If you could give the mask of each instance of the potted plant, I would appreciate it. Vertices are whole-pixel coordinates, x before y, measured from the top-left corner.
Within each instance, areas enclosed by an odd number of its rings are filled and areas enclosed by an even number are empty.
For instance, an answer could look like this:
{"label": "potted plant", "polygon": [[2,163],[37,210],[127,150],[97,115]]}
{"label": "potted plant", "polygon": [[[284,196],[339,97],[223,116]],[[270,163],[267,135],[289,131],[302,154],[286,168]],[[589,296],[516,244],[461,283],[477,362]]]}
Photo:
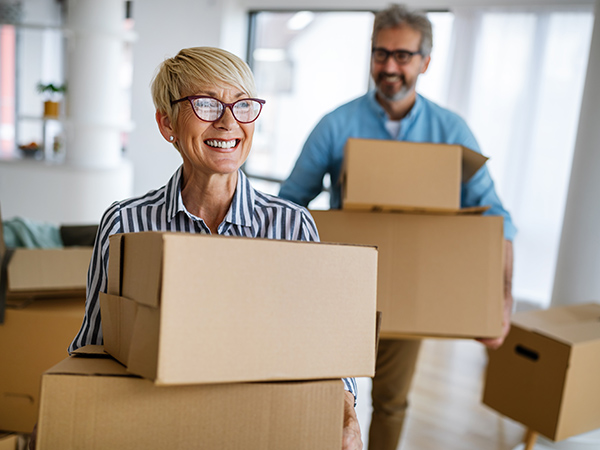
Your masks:
{"label": "potted plant", "polygon": [[39,92],[45,95],[47,99],[44,103],[44,117],[48,117],[55,118],[59,116],[60,109],[59,108],[59,102],[60,96],[66,92],[66,85],[64,84],[61,85],[52,83],[46,84],[40,82],[37,86],[38,92]]}

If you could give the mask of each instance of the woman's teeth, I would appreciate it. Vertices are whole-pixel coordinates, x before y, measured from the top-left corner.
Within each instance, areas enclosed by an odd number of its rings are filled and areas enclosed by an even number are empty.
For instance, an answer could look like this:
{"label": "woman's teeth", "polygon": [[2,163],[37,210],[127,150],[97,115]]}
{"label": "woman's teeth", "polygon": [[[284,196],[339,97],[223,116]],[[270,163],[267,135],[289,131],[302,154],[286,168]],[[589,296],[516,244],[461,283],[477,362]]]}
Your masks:
{"label": "woman's teeth", "polygon": [[204,142],[209,146],[217,148],[224,148],[226,149],[235,147],[237,145],[238,141],[237,139],[228,141],[216,140],[212,139],[214,140],[208,140]]}

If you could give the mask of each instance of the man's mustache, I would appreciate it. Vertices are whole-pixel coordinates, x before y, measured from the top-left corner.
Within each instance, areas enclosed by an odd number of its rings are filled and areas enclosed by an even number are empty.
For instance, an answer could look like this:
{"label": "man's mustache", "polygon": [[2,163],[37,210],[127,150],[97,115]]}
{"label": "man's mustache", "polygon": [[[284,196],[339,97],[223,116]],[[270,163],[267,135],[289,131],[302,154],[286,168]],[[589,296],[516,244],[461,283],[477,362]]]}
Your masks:
{"label": "man's mustache", "polygon": [[395,73],[391,73],[381,72],[378,76],[378,80],[381,81],[382,81],[386,78],[391,76],[395,76],[399,77],[400,81],[404,84],[406,84],[406,79],[404,75],[404,74]]}

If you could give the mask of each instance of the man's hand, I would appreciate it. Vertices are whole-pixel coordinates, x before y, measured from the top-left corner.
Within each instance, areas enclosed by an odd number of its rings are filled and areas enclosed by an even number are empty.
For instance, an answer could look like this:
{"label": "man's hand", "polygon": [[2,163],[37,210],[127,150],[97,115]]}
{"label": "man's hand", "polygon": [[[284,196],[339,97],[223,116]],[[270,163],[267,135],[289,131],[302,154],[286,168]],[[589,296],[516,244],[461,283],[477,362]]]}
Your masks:
{"label": "man's hand", "polygon": [[342,450],[362,450],[363,446],[361,436],[360,428],[354,406],[354,397],[352,393],[348,391],[344,391],[344,416],[343,427]]}
{"label": "man's hand", "polygon": [[505,240],[504,243],[504,256],[505,260],[504,265],[504,298],[503,323],[502,336],[495,338],[480,338],[476,340],[480,342],[490,349],[496,349],[500,347],[504,341],[510,329],[512,310],[513,306],[512,285],[513,259],[513,249],[512,242]]}

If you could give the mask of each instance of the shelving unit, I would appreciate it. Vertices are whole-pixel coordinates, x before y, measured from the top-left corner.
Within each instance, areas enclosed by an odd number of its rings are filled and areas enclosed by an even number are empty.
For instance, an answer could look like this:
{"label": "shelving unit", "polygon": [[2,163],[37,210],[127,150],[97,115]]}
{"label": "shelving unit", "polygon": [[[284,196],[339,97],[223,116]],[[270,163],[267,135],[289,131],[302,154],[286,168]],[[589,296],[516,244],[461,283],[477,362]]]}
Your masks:
{"label": "shelving unit", "polygon": [[[66,72],[66,35],[55,8],[48,6],[45,16],[48,23],[18,23],[6,24],[7,42],[3,48],[3,62],[7,63],[6,67],[13,67],[2,72],[3,83],[8,86],[14,86],[13,94],[5,92],[2,100],[5,113],[2,126],[5,131],[3,135],[3,158],[14,159],[45,160],[60,161],[60,153],[54,152],[54,141],[63,135],[63,117],[44,117],[43,106],[45,96],[36,90],[39,83],[64,84]],[[36,13],[20,19],[26,22],[29,18],[33,21],[39,20]],[[25,147],[33,143],[38,144],[38,151],[32,144],[28,152]],[[6,112],[6,107],[12,103],[14,110]]]}
{"label": "shelving unit", "polygon": [[[27,126],[27,136],[32,138],[20,137],[21,133],[17,130],[16,137],[18,146],[25,145],[30,142],[34,142],[38,144],[38,152],[33,156],[37,159],[44,159],[50,161],[60,161],[64,156],[64,138],[63,134],[64,128],[64,117],[26,116],[17,116],[17,128]],[[34,127],[38,132],[33,132]],[[36,139],[34,136],[40,136]]]}

